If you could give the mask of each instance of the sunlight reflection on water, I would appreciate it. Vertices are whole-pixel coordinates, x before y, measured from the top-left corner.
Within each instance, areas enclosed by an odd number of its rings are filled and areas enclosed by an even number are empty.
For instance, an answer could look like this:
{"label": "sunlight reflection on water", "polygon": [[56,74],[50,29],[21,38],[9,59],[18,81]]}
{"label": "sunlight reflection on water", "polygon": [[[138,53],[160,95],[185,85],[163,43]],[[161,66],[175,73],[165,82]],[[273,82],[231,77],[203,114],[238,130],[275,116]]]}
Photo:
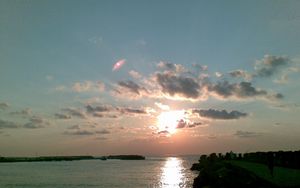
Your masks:
{"label": "sunlight reflection on water", "polygon": [[182,160],[180,158],[172,157],[168,157],[166,161],[164,166],[162,167],[161,182],[161,187],[164,188],[170,188],[181,187],[179,188],[185,187],[185,178],[184,169],[182,164]]}

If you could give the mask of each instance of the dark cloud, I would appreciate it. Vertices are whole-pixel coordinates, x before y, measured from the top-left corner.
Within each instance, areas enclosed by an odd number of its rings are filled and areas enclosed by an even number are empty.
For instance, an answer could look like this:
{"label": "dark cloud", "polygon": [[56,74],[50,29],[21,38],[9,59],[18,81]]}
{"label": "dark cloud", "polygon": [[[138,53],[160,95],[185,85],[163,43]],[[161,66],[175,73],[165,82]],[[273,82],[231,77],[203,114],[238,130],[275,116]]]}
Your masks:
{"label": "dark cloud", "polygon": [[35,129],[39,128],[43,128],[51,123],[49,123],[49,122],[42,118],[37,116],[34,116],[30,118],[29,122],[23,125],[24,128]]}
{"label": "dark cloud", "polygon": [[1,104],[0,102],[0,109],[3,110],[7,109],[9,106],[9,104],[7,103],[2,102]]}
{"label": "dark cloud", "polygon": [[71,116],[67,114],[55,113],[54,116],[56,119],[71,119]]}
{"label": "dark cloud", "polygon": [[62,109],[62,110],[72,116],[73,116],[84,119],[86,118],[86,116],[81,110],[72,108],[66,108]]}
{"label": "dark cloud", "polygon": [[157,132],[157,134],[169,134],[169,132],[170,131],[165,130]]}
{"label": "dark cloud", "polygon": [[273,98],[279,99],[283,98],[283,95],[278,93],[279,94],[272,95],[274,94],[269,94],[266,90],[260,89],[258,89],[252,86],[252,83],[248,82],[232,83],[232,84],[227,81],[222,81],[224,82],[218,82],[215,84],[209,84],[207,87],[209,91],[214,93],[218,96],[224,98],[232,97],[241,98],[263,97],[268,99]]}
{"label": "dark cloud", "polygon": [[203,125],[203,123],[199,122],[194,122],[189,124],[186,126],[189,128],[197,127],[195,126]]}
{"label": "dark cloud", "polygon": [[94,131],[96,130],[82,130],[79,128],[78,130],[77,127],[73,127],[75,128],[71,130],[75,130],[73,131],[65,131],[64,134],[69,135],[83,135],[81,136],[88,135],[96,135],[101,134],[101,135],[105,134],[109,134],[111,133],[107,130],[106,129],[98,130]]}
{"label": "dark cloud", "polygon": [[161,62],[157,64],[157,67],[161,69],[164,69],[170,72],[177,73],[181,73],[188,72],[185,67],[180,64],[175,64],[166,62],[162,62],[161,60]]}
{"label": "dark cloud", "polygon": [[103,137],[97,137],[94,139],[99,140],[107,140],[109,138]]}
{"label": "dark cloud", "polygon": [[124,114],[147,114],[147,112],[143,109],[128,108],[117,108],[118,111]]}
{"label": "dark cloud", "polygon": [[106,130],[107,129],[103,129],[99,131],[95,131],[96,134],[110,134],[110,131]]}
{"label": "dark cloud", "polygon": [[70,127],[67,129],[72,129],[70,130],[75,129],[80,129],[80,126],[78,125],[74,125]]}
{"label": "dark cloud", "polygon": [[10,112],[11,115],[16,115],[25,116],[29,116],[33,113],[32,112],[30,108],[25,108],[27,109],[24,109],[20,111]]}
{"label": "dark cloud", "polygon": [[207,71],[208,70],[208,66],[206,65],[202,65],[194,63],[194,64],[191,65],[200,71]]}
{"label": "dark cloud", "polygon": [[179,95],[179,96],[187,98],[196,99],[198,98],[200,94],[199,91],[200,87],[196,80],[192,78],[188,77],[177,76],[169,73],[157,73],[156,75],[156,79],[158,83],[161,87],[162,88],[162,92],[167,94],[171,96]]}
{"label": "dark cloud", "polygon": [[118,116],[123,114],[128,115],[138,115],[147,114],[147,111],[144,109],[133,108],[125,107],[116,107],[104,105],[96,106],[94,107],[90,105],[87,105],[86,108],[87,112],[95,117],[102,118],[118,118]]}
{"label": "dark cloud", "polygon": [[118,82],[118,85],[123,88],[127,89],[129,91],[138,95],[140,95],[141,91],[146,91],[146,89],[145,88],[140,86],[136,83],[130,80],[126,81],[122,81]]}
{"label": "dark cloud", "polygon": [[273,74],[277,72],[282,68],[288,65],[290,61],[289,58],[281,56],[278,56],[266,55],[263,59],[256,62],[255,68],[256,72],[255,71],[254,76],[261,77],[269,77],[273,75]]}
{"label": "dark cloud", "polygon": [[251,80],[252,76],[252,75],[243,70],[236,70],[229,72],[229,75],[235,78],[242,78],[246,80]]}
{"label": "dark cloud", "polygon": [[67,135],[77,135],[81,136],[90,135],[94,135],[94,132],[93,131],[83,130],[77,130],[75,131],[65,131],[64,134]]}
{"label": "dark cloud", "polygon": [[238,131],[233,135],[241,138],[251,138],[260,136],[262,135],[256,132],[242,131]]}
{"label": "dark cloud", "polygon": [[102,105],[97,106],[93,107],[91,105],[87,105],[86,108],[86,109],[88,113],[103,112],[108,112],[114,110],[114,108],[112,106]]}
{"label": "dark cloud", "polygon": [[94,81],[86,81],[82,82],[77,82],[73,84],[72,89],[73,91],[78,92],[84,92],[93,91],[97,91],[101,92],[104,91],[105,87],[105,84],[100,81],[92,82]]}
{"label": "dark cloud", "polygon": [[109,114],[95,113],[93,115],[94,117],[103,118],[118,118],[118,116],[117,115]]}
{"label": "dark cloud", "polygon": [[11,128],[19,128],[20,126],[20,125],[14,122],[3,120],[0,119],[0,129]]}
{"label": "dark cloud", "polygon": [[187,128],[191,128],[195,127],[199,125],[203,125],[202,124],[201,122],[189,122],[182,119],[178,121],[178,123],[176,127],[178,129]]}
{"label": "dark cloud", "polygon": [[192,112],[197,114],[202,117],[213,119],[221,119],[226,120],[233,119],[237,119],[248,116],[247,115],[247,113],[243,113],[235,110],[230,112],[228,112],[225,110],[217,110],[213,109],[205,110],[199,109],[201,110],[195,109]]}

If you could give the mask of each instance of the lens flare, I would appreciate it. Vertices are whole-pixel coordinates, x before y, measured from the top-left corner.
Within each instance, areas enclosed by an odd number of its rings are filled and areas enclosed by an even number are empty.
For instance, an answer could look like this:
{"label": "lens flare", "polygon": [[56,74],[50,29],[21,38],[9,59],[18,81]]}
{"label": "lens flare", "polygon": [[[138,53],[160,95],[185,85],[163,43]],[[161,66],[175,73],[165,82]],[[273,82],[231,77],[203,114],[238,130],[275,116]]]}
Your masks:
{"label": "lens flare", "polygon": [[122,59],[118,61],[114,64],[112,71],[114,71],[118,70],[125,64],[126,60],[124,59]]}

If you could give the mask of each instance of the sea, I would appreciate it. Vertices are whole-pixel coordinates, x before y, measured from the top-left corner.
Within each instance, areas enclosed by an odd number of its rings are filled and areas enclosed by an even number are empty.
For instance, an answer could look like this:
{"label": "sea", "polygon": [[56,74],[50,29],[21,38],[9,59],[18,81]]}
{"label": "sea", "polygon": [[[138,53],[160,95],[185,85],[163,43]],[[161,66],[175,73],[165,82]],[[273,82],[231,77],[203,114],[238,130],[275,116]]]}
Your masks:
{"label": "sea", "polygon": [[0,163],[0,187],[7,188],[80,188],[98,187],[101,188],[187,188],[192,187],[193,181],[198,174],[198,172],[191,171],[190,168],[192,164],[197,162],[200,156],[183,156],[181,157],[146,157],[146,160],[91,160],[69,161],[43,162],[29,162],[7,163]]}

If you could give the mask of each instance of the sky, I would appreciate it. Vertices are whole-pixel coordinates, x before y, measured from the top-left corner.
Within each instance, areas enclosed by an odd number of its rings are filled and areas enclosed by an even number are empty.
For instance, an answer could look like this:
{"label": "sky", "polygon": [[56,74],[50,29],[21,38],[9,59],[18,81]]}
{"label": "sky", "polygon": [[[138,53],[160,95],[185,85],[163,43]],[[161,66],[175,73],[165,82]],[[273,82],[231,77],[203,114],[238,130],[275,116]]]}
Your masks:
{"label": "sky", "polygon": [[158,1],[77,0],[72,1],[64,0],[31,0],[21,1],[1,0],[0,8],[0,156],[7,156],[139,154],[146,155],[170,155],[199,154],[230,151],[243,152],[278,150],[298,150],[300,146],[300,98],[300,31],[300,1],[287,0],[221,1],[178,1],[174,0]]}

